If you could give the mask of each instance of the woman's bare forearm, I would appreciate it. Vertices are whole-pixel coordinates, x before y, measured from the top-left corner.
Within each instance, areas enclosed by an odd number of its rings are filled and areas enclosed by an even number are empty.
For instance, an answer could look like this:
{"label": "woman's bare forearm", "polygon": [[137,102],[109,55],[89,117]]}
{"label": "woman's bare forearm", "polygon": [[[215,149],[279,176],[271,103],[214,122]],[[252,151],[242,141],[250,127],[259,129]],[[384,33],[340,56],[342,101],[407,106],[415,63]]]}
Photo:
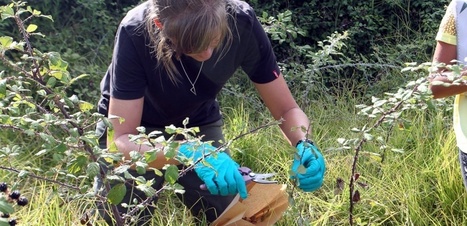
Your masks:
{"label": "woman's bare forearm", "polygon": [[[463,81],[459,83],[453,84],[453,80],[448,77],[453,72],[445,71],[444,72],[440,72],[432,75],[430,78],[430,88],[432,92],[434,98],[443,98],[467,92],[467,83]],[[464,74],[465,72],[461,73]]]}

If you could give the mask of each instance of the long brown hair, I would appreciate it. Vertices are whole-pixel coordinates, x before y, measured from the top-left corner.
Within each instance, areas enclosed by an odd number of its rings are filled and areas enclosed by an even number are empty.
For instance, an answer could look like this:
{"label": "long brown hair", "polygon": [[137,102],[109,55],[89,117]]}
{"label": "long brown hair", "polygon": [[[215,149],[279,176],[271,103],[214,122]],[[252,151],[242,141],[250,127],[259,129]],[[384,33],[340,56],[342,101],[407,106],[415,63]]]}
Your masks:
{"label": "long brown hair", "polygon": [[230,0],[152,0],[150,9],[147,18],[146,26],[151,40],[151,46],[158,62],[164,66],[168,73],[170,80],[175,83],[179,82],[178,77],[179,73],[172,59],[173,56],[180,60],[181,55],[187,53],[197,53],[208,49],[213,40],[220,37],[220,42],[214,51],[221,51],[219,58],[220,59],[230,46],[232,39],[232,32],[229,25],[229,19],[235,10],[228,10],[231,5],[229,4]]}

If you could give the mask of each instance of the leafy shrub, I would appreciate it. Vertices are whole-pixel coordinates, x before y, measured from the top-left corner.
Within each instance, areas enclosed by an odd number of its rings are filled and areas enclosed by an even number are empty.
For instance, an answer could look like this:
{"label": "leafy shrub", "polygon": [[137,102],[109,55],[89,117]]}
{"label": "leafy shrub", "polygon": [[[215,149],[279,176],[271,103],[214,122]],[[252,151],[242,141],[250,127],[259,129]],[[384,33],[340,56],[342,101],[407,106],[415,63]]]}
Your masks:
{"label": "leafy shrub", "polygon": [[[47,49],[62,53],[62,57],[69,63],[69,72],[76,74],[87,74],[88,77],[73,84],[69,92],[77,95],[88,101],[95,103],[99,95],[99,83],[104,74],[111,57],[113,46],[114,37],[118,24],[127,10],[142,1],[136,0],[120,0],[116,1],[104,0],[45,0],[41,1],[30,1],[29,4],[32,8],[41,9],[41,13],[45,15],[50,15],[53,20],[53,24],[49,21],[38,18],[35,22],[41,28],[41,32],[48,38],[36,37],[31,37],[31,40],[43,49]],[[13,21],[4,21],[0,26],[5,35],[13,37],[21,37]]]}
{"label": "leafy shrub", "polygon": [[[364,1],[347,0],[343,1],[318,1],[314,0],[300,1],[269,1],[255,0],[249,2],[254,6],[273,42],[273,46],[279,61],[294,68],[288,71],[294,74],[302,72],[311,76],[306,80],[313,84],[321,83],[325,85],[326,89],[333,89],[333,93],[343,88],[360,90],[363,95],[370,87],[372,93],[388,91],[392,87],[374,87],[375,82],[393,78],[383,75],[392,70],[399,71],[405,62],[425,62],[430,59],[433,51],[435,34],[449,0],[437,1],[402,1],[398,0]],[[336,32],[341,34],[346,33],[344,44],[339,50],[340,54],[324,59],[319,72],[320,79],[314,78],[317,70],[307,70],[307,65],[314,64],[308,53],[319,52],[322,47],[322,40],[326,40]]]}

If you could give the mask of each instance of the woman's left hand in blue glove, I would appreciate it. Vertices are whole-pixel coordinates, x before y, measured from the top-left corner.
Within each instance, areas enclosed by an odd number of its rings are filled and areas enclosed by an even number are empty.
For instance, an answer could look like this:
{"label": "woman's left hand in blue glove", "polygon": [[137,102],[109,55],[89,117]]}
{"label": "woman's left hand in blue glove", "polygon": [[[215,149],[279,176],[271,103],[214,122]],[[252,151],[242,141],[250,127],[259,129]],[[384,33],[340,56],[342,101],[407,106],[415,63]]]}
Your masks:
{"label": "woman's left hand in blue glove", "polygon": [[309,192],[316,190],[322,186],[326,169],[325,162],[324,158],[318,148],[312,142],[308,140],[304,140],[299,142],[296,147],[296,153],[294,154],[294,158],[292,166],[292,172],[291,179],[296,180],[298,187],[304,191]]}

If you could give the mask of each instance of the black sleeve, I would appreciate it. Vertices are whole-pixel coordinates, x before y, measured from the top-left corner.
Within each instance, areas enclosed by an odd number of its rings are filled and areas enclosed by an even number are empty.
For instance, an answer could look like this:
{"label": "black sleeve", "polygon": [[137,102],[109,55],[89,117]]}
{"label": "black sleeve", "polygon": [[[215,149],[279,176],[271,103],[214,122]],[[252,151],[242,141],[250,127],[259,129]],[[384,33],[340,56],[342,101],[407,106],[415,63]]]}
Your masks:
{"label": "black sleeve", "polygon": [[243,46],[247,47],[246,56],[242,63],[242,68],[248,75],[253,82],[258,83],[267,83],[274,80],[279,76],[280,72],[270,41],[268,37],[257,17],[252,9],[247,11],[249,15],[249,19],[250,25],[245,32],[249,33],[248,38],[241,42],[245,42]]}
{"label": "black sleeve", "polygon": [[145,72],[142,63],[141,55],[138,54],[137,48],[145,43],[143,37],[139,37],[132,29],[129,29],[124,26],[120,26],[117,32],[112,61],[112,68],[110,76],[110,95],[118,99],[122,99],[126,100],[137,99],[144,96],[144,94],[147,84]]}

